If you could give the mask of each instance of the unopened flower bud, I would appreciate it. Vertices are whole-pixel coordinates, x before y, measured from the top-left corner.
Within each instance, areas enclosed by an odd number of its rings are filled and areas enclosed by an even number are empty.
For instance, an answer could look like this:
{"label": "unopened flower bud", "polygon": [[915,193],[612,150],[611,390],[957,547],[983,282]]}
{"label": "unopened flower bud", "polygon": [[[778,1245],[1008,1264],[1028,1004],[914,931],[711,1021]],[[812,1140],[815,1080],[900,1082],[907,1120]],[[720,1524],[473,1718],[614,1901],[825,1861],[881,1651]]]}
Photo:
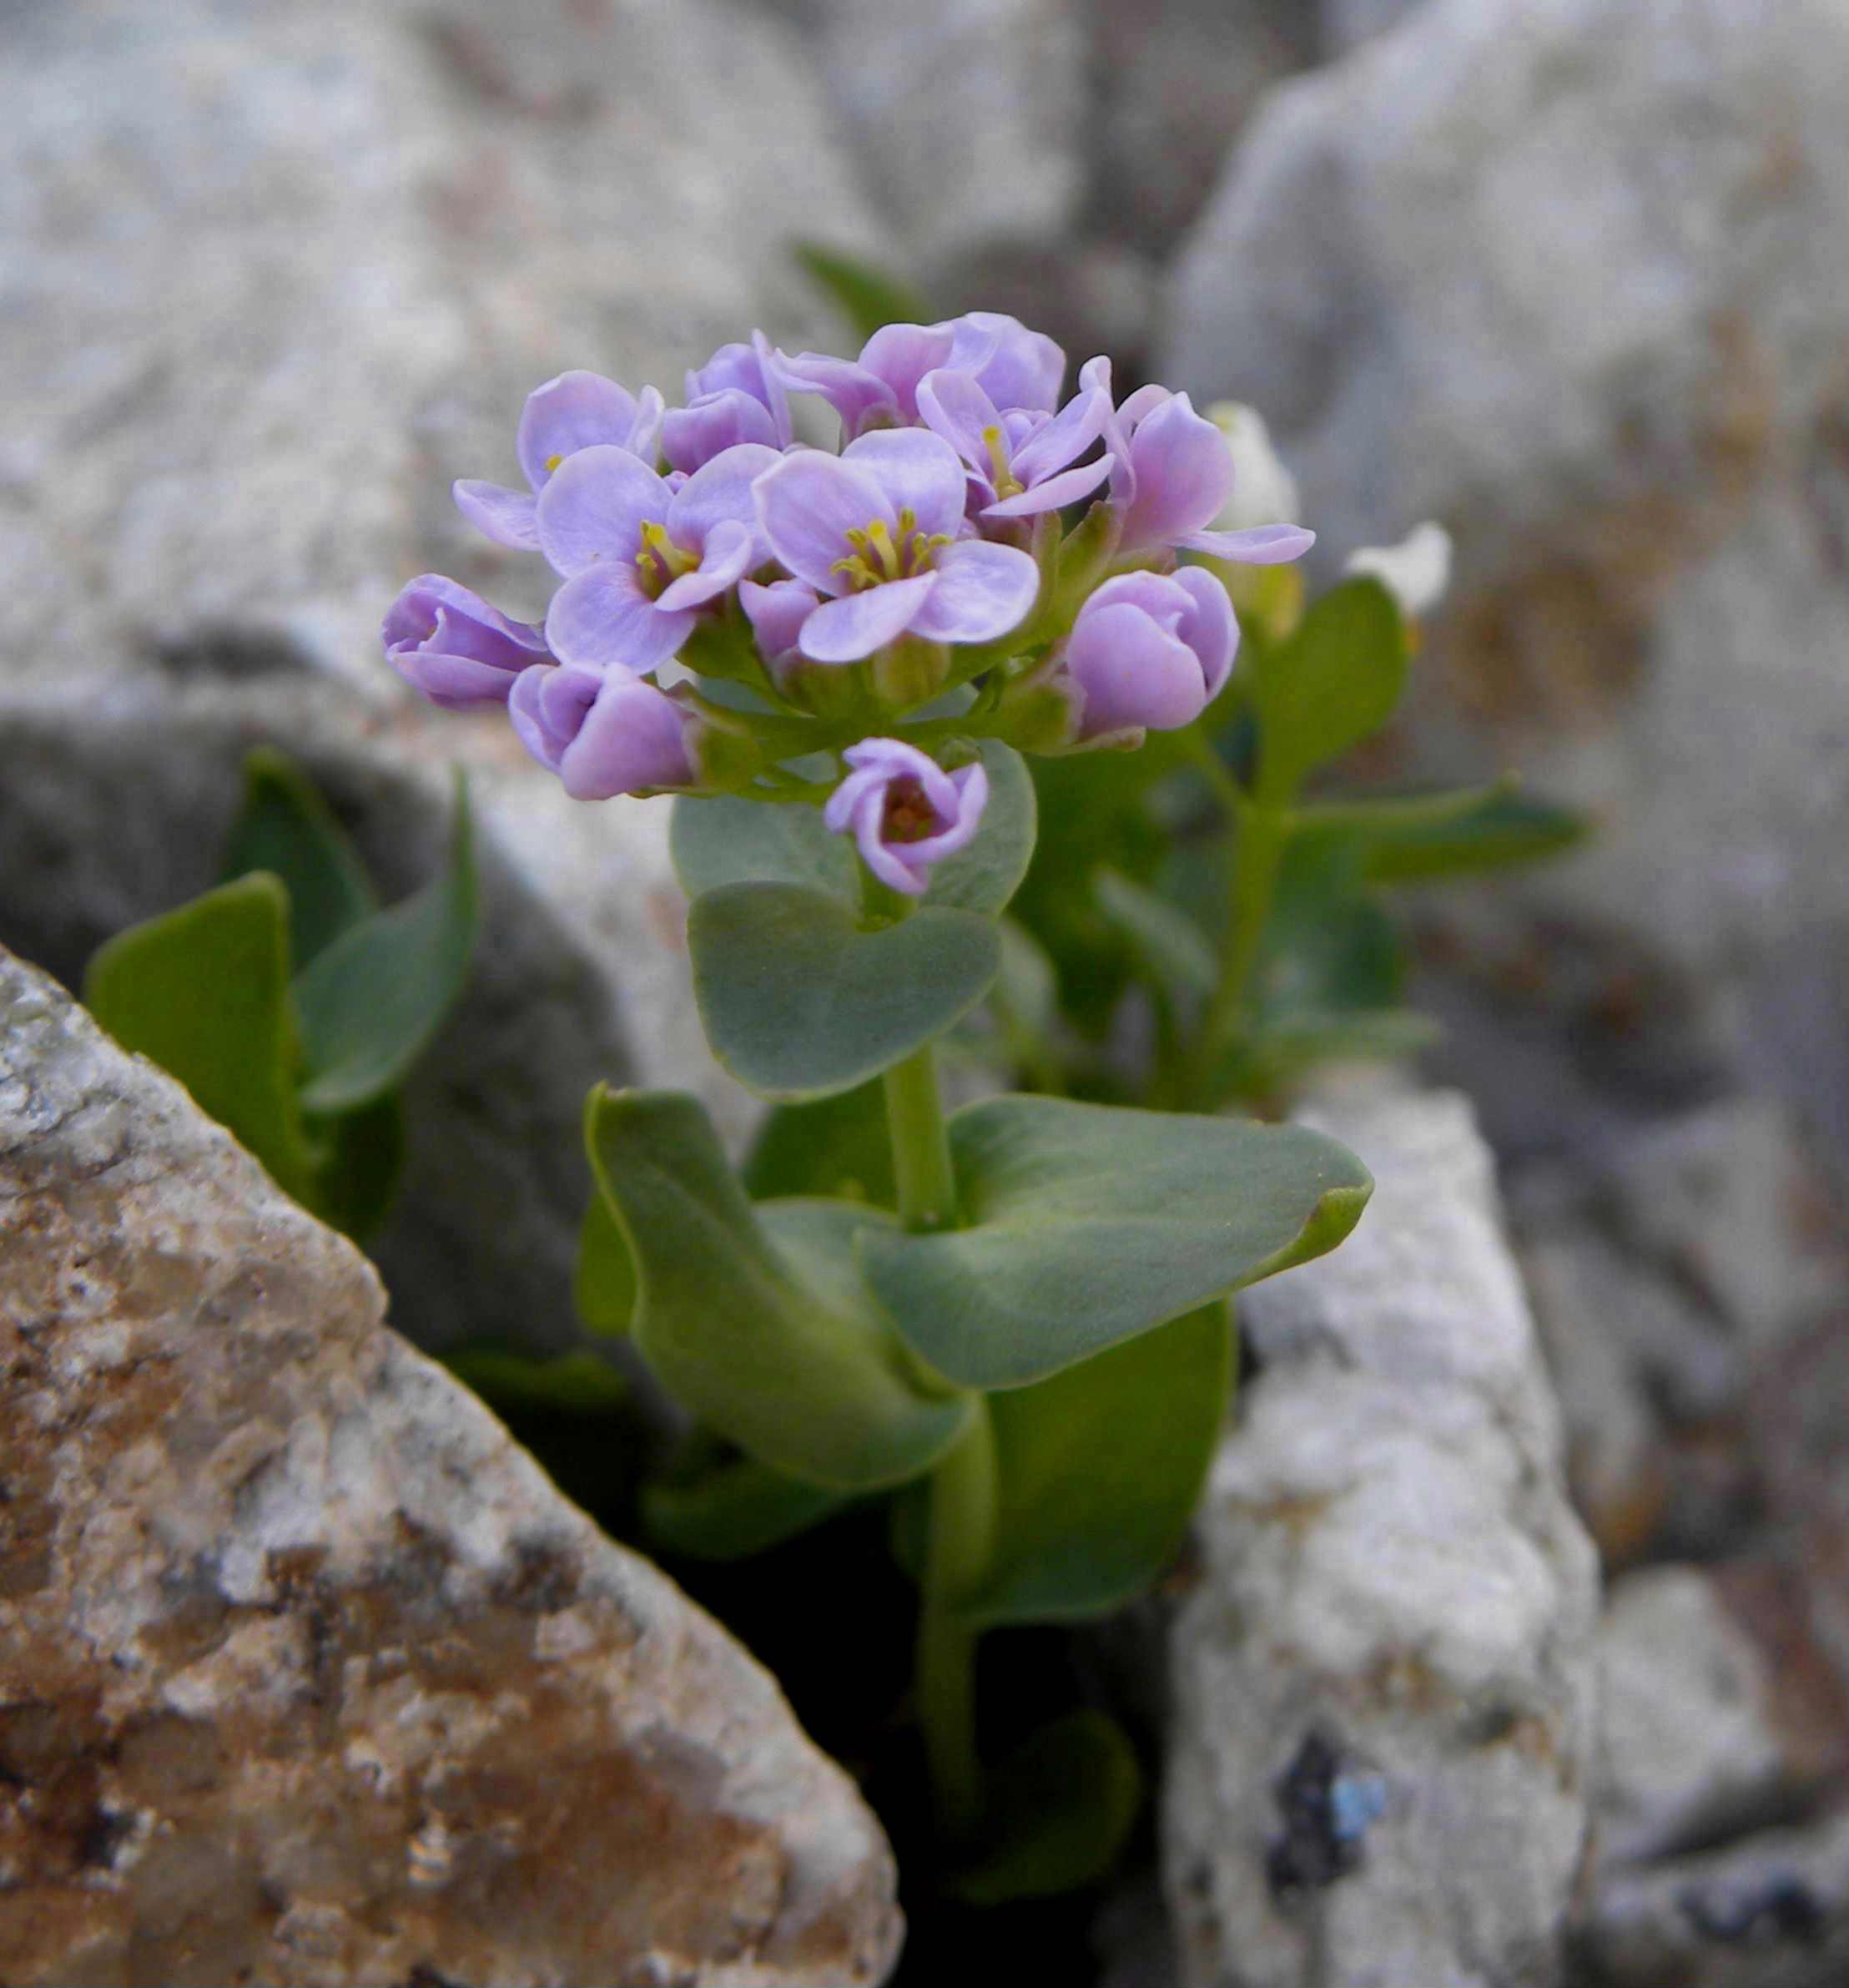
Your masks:
{"label": "unopened flower bud", "polygon": [[1191,566],[1168,576],[1138,571],[1108,581],[1091,595],[1076,617],[1064,658],[1066,673],[1079,697],[1077,737],[1081,740],[1136,729],[1167,730],[1182,728],[1197,718],[1227,681],[1237,646],[1239,628],[1226,589],[1213,574]]}
{"label": "unopened flower bud", "polygon": [[522,673],[510,697],[510,716],[523,744],[539,763],[558,774],[567,794],[580,800],[603,800],[621,794],[693,786],[699,778],[690,734],[697,720],[686,707],[654,686],[619,670],[605,674],[567,665],[540,665]]}
{"label": "unopened flower bud", "polygon": [[466,587],[441,575],[426,574],[405,586],[385,618],[382,632],[386,657],[400,674],[432,702],[451,710],[466,710],[506,702],[516,679],[524,669],[552,660],[542,631],[535,626],[512,620]]}
{"label": "unopened flower bud", "polygon": [[977,830],[988,796],[988,775],[979,762],[948,773],[925,753],[899,739],[874,738],[849,749],[843,755],[851,771],[827,803],[824,821],[835,833],[852,832],[868,868],[886,886],[909,896],[922,896],[928,889],[931,866],[969,845]]}

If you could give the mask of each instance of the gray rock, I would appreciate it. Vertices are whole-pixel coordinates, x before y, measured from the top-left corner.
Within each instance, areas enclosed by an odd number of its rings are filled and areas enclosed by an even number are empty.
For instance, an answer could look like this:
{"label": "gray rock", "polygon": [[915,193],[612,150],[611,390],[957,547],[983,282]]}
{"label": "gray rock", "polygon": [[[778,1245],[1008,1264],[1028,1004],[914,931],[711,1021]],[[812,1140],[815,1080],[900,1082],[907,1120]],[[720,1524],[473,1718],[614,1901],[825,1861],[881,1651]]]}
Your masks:
{"label": "gray rock", "polygon": [[1606,1871],[1746,1832],[1753,1824],[1791,1819],[1818,1783],[1844,1763],[1841,1693],[1816,1688],[1820,1668],[1797,1615],[1766,1571],[1740,1567],[1718,1576],[1698,1567],[1665,1566],[1634,1572],[1612,1587],[1599,1636],[1601,1715],[1598,1812],[1600,1857]]}
{"label": "gray rock", "polygon": [[[895,7],[879,0],[810,0],[802,11],[814,29],[812,52],[894,247],[881,250],[881,260],[914,273],[929,285],[957,281],[963,264],[982,252],[1047,244],[1062,237],[1076,215],[1083,184],[1081,152],[1086,139],[1086,51],[1080,24],[1068,0],[953,0],[926,8]],[[834,240],[834,216],[818,209],[803,231]]]}
{"label": "gray rock", "polygon": [[1481,929],[1514,928],[1545,956],[1563,931],[1595,933],[1608,961],[1667,964],[1737,1064],[1769,1070],[1849,1148],[1849,891],[1837,854],[1849,832],[1849,789],[1839,776],[1849,724],[1839,659],[1849,647],[1841,405],[1849,266],[1833,248],[1849,229],[1849,16],[1832,0],[1760,9],[1721,0],[1432,0],[1354,58],[1272,93],[1180,264],[1159,372],[1207,398],[1227,393],[1264,410],[1332,560],[1434,515],[1457,536],[1457,588],[1423,659],[1408,775],[1447,775],[1509,764],[1598,815],[1602,834],[1587,853],[1490,895]]}
{"label": "gray rock", "polygon": [[1202,1523],[1203,1572],[1177,1623],[1172,1663],[1177,1710],[1164,1804],[1164,1866],[1187,1981],[1197,1988],[1378,1988],[1549,1982],[1585,1836],[1594,1684],[1595,1557],[1560,1485],[1558,1428],[1516,1269],[1501,1236],[1489,1160],[1461,1098],[1380,1092],[1327,1103],[1316,1117],[1367,1160],[1378,1183],[1368,1214],[1343,1249],[1241,1301],[1260,1372],[1214,1465]]}
{"label": "gray rock", "polygon": [[1849,1970],[1849,1812],[1841,1811],[1808,1828],[1765,1832],[1721,1849],[1619,1874],[1599,1892],[1583,1944],[1583,1959],[1600,1988],[1838,1988]]}
{"label": "gray rock", "polygon": [[1340,55],[1393,27],[1418,5],[1420,0],[1321,0],[1320,23],[1324,51],[1332,57]]}
{"label": "gray rock", "polygon": [[653,1568],[597,1533],[472,1396],[383,1326],[383,1293],[360,1257],[295,1207],[163,1073],[118,1050],[48,979],[0,955],[0,1220],[8,1239],[0,1301],[0,1385],[8,1439],[0,1587],[0,1975],[10,1980],[347,1984],[437,1979],[515,1985],[616,1980],[834,1988],[883,1979],[900,1938],[890,1851],[851,1784],[800,1733],[769,1676]]}

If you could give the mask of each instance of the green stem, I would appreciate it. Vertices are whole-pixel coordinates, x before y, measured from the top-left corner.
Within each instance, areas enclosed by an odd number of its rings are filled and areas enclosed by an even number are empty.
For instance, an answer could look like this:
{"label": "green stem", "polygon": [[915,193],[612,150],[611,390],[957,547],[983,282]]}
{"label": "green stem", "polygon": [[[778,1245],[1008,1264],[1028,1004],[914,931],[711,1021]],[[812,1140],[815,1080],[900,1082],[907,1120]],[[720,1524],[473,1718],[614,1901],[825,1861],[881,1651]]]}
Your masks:
{"label": "green stem", "polygon": [[985,1398],[977,1395],[964,1435],[938,1465],[930,1486],[929,1541],[924,1572],[916,1652],[916,1693],[919,1721],[941,1830],[950,1839],[968,1835],[980,1816],[982,1802],[982,1770],[975,1738],[975,1659],[980,1630],[965,1612],[986,1572],[993,1551],[996,1509],[996,1462],[993,1429]]}
{"label": "green stem", "polygon": [[1217,982],[1203,1023],[1192,1073],[1192,1089],[1207,1109],[1217,1104],[1217,1073],[1246,1023],[1249,985],[1274,901],[1283,857],[1292,831],[1289,805],[1248,798],[1241,793],[1237,804],[1237,831],[1232,854],[1232,873],[1227,923],[1220,942]]}
{"label": "green stem", "polygon": [[900,1219],[907,1229],[924,1233],[955,1225],[957,1217],[955,1187],[946,1127],[941,1107],[933,1045],[928,1043],[908,1058],[884,1072],[884,1082]]}

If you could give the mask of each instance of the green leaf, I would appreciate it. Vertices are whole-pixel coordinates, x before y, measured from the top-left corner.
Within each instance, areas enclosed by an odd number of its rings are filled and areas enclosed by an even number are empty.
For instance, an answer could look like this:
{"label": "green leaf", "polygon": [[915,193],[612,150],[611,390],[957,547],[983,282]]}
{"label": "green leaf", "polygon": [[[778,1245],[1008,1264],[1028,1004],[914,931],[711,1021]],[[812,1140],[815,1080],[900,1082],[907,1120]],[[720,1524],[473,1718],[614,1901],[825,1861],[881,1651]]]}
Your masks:
{"label": "green leaf", "polygon": [[218,886],[188,905],[119,933],[97,951],[86,975],[84,1001],[98,1022],[125,1047],[147,1056],[184,1084],[202,1111],[229,1129],[286,1193],[304,1202],[310,1198],[310,1163],[294,1084],[298,1052],[289,995],[288,899],[281,882],[266,872]]}
{"label": "green leaf", "polygon": [[[682,888],[692,900],[730,883],[783,882],[827,893],[854,910],[860,903],[859,873],[851,839],[827,830],[819,810],[794,805],[769,807],[742,796],[679,797],[674,805],[670,832],[671,854]],[[984,740],[980,757],[989,776],[990,796],[978,834],[968,848],[945,860],[935,871],[923,905],[995,914],[1004,908],[1025,876],[1035,848],[1036,812],[1033,780],[1022,757],[1001,741]]]}
{"label": "green leaf", "polygon": [[645,1486],[642,1496],[642,1516],[647,1543],[655,1550],[694,1559],[723,1562],[748,1557],[795,1536],[848,1506],[853,1496],[799,1481],[749,1457],[734,1457],[683,1480],[672,1478]]}
{"label": "green leaf", "polygon": [[912,1379],[905,1351],[858,1279],[852,1255],[854,1234],[889,1218],[846,1203],[783,1200],[753,1210],[697,1100],[671,1092],[611,1092],[598,1086],[587,1102],[587,1136],[593,1170],[629,1245],[639,1282],[632,1338],[663,1383],[696,1417],[759,1461],[815,1485],[857,1491],[903,1482],[924,1471],[959,1434],[969,1411],[965,1399],[925,1395]]}
{"label": "green leaf", "polygon": [[942,861],[933,872],[923,903],[927,907],[940,906],[997,915],[1010,903],[1026,873],[1035,848],[1037,811],[1034,780],[1022,756],[1004,743],[991,739],[982,743],[981,759],[989,777],[989,796],[977,835],[968,847]]}
{"label": "green leaf", "polygon": [[1504,792],[1487,796],[1469,812],[1443,821],[1374,825],[1363,835],[1365,874],[1370,881],[1384,884],[1406,884],[1496,870],[1550,859],[1576,847],[1590,834],[1592,823],[1585,814],[1544,800]]}
{"label": "green leaf", "polygon": [[869,1203],[886,1208],[897,1205],[883,1085],[876,1080],[814,1102],[777,1106],[766,1114],[743,1169],[745,1188],[753,1200],[803,1196]]}
{"label": "green leaf", "polygon": [[1115,871],[1104,869],[1093,881],[1101,911],[1128,939],[1149,974],[1171,1000],[1184,1007],[1199,1002],[1212,993],[1218,970],[1212,948],[1200,930],[1186,915],[1155,893]]}
{"label": "green leaf", "polygon": [[990,1906],[1023,1898],[1049,1896],[1080,1889],[1106,1875],[1121,1854],[1142,1806],[1143,1780],[1134,1749],[1119,1726],[1102,1713],[1087,1708],[1042,1728],[988,1777],[982,1856],[950,1880],[950,1889],[970,1904]]}
{"label": "green leaf", "polygon": [[1041,1097],[984,1099],[953,1114],[949,1132],[966,1228],[930,1236],[869,1227],[858,1244],[869,1283],[909,1341],[935,1370],[964,1386],[995,1390],[1035,1383],[1245,1285],[1333,1249],[1358,1221],[1373,1185],[1365,1168],[1334,1140],[1304,1128],[1116,1108]]}
{"label": "green leaf", "polygon": [[313,1182],[308,1204],[321,1219],[364,1246],[380,1229],[394,1200],[403,1164],[406,1140],[402,1107],[395,1096],[388,1095],[356,1110],[308,1125],[307,1131],[315,1148]]}
{"label": "green leaf", "polygon": [[594,1188],[581,1226],[573,1288],[574,1307],[585,1330],[602,1336],[622,1337],[631,1330],[637,1290],[635,1269],[628,1244],[602,1192]]}
{"label": "green leaf", "polygon": [[290,898],[290,958],[298,974],[349,929],[375,913],[376,896],[355,848],[319,790],[297,765],[280,752],[266,745],[248,754],[244,764],[244,792],[242,807],[230,833],[221,875],[224,881],[260,870],[272,873],[282,880]]}
{"label": "green leaf", "polygon": [[542,1358],[498,1345],[461,1347],[444,1355],[443,1364],[491,1406],[502,1413],[539,1410],[591,1418],[607,1416],[627,1405],[630,1393],[622,1376],[596,1354],[587,1350]]}
{"label": "green leaf", "polygon": [[931,321],[932,314],[921,293],[912,284],[860,258],[812,240],[795,240],[790,250],[799,265],[844,318],[854,334],[863,342],[888,323],[921,324]]}
{"label": "green leaf", "polygon": [[1230,1390],[1232,1337],[1227,1305],[1218,1301],[1034,1385],[998,1393],[991,1400],[998,1475],[996,1557],[968,1612],[983,1624],[1076,1619],[1106,1612],[1141,1591],[1171,1559],[1185,1532],[1220,1430]]}
{"label": "green leaf", "polygon": [[1346,581],[1317,601],[1290,638],[1273,647],[1256,644],[1248,674],[1260,729],[1258,796],[1274,804],[1289,800],[1307,774],[1378,732],[1393,714],[1405,688],[1408,657],[1406,629],[1393,597],[1375,579],[1363,578]]}
{"label": "green leaf", "polygon": [[688,928],[695,994],[709,1045],[730,1074],[773,1101],[825,1097],[859,1085],[943,1033],[984,997],[1000,968],[1000,936],[995,921],[967,911],[927,907],[886,928],[864,931],[846,905],[814,890],[772,881],[728,884],[696,900]]}
{"label": "green leaf", "polygon": [[463,989],[475,941],[477,913],[471,818],[464,780],[457,774],[451,847],[444,872],[411,898],[350,928],[302,973],[296,984],[307,1074],[301,1102],[310,1112],[338,1112],[370,1102],[397,1085],[428,1042]]}
{"label": "green leaf", "polygon": [[789,883],[830,895],[852,908],[860,902],[857,864],[851,840],[827,830],[819,810],[796,805],[771,806],[738,796],[678,797],[673,805],[669,849],[678,880],[691,901],[728,885],[753,882]]}

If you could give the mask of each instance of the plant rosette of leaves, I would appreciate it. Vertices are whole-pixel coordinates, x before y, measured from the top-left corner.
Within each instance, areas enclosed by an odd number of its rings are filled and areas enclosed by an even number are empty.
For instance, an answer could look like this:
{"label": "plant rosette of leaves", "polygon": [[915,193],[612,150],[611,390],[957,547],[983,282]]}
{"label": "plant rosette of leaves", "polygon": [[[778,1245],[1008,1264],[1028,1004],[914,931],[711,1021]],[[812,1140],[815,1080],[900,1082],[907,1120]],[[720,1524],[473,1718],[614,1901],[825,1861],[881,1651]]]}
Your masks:
{"label": "plant rosette of leaves", "polygon": [[[1106,360],[1090,361],[1069,395],[1060,349],[1011,318],[980,311],[939,323],[872,321],[893,294],[868,271],[811,250],[810,270],[869,321],[855,356],[785,353],[754,332],[688,374],[682,402],[577,371],[537,388],[520,418],[516,451],[526,487],[459,482],[457,505],[491,541],[544,558],[560,581],[542,623],[521,623],[441,575],[412,580],[385,617],[386,655],[406,681],[448,709],[503,706],[526,749],[579,800],[670,794],[695,997],[713,1054],[774,1108],[742,1173],[690,1095],[597,1088],[584,1123],[596,1192],[583,1225],[577,1299],[593,1332],[623,1335],[698,1427],[678,1465],[643,1494],[646,1526],[665,1549],[721,1560],[759,1552],[864,1498],[893,1499],[894,1549],[919,1585],[914,1703],[952,1882],[973,1902],[1056,1891],[1096,1878],[1120,1849],[1139,1802],[1135,1753],[1101,1713],[1057,1720],[995,1758],[978,1748],[974,1654],[981,1635],[1012,1624],[1076,1622],[1119,1607],[1164,1567],[1188,1521],[1230,1395],[1234,1293],[1337,1245],[1360,1217],[1372,1184],[1359,1159],[1314,1130],[1222,1116],[1217,1108],[1278,1046],[1292,993],[1267,968],[1285,901],[1316,944],[1362,956],[1370,935],[1314,890],[1280,888],[1325,844],[1342,883],[1436,864],[1499,795],[1318,814],[1297,799],[1304,780],[1386,721],[1406,676],[1407,618],[1380,578],[1353,578],[1308,610],[1282,575],[1312,540],[1296,524],[1236,518],[1227,437],[1181,395],[1150,386],[1118,399]],[[1202,925],[1134,865],[1102,882],[1096,903],[1166,1003],[1174,1042],[1162,1111],[1064,1096],[1055,1023],[1068,970],[1055,921],[1027,929],[1065,885],[1015,901],[1035,861],[1041,809],[1030,759],[1147,793],[1136,765],[1204,780],[1235,825],[1229,915]],[[945,1114],[937,1066],[981,1017],[1042,1093],[989,1096]],[[1112,807],[1061,823],[1089,901]],[[793,407],[807,401],[836,446],[799,441]],[[556,1373],[518,1384],[548,1400],[572,1381]],[[1318,1013],[1304,1055],[1341,1032]]]}

